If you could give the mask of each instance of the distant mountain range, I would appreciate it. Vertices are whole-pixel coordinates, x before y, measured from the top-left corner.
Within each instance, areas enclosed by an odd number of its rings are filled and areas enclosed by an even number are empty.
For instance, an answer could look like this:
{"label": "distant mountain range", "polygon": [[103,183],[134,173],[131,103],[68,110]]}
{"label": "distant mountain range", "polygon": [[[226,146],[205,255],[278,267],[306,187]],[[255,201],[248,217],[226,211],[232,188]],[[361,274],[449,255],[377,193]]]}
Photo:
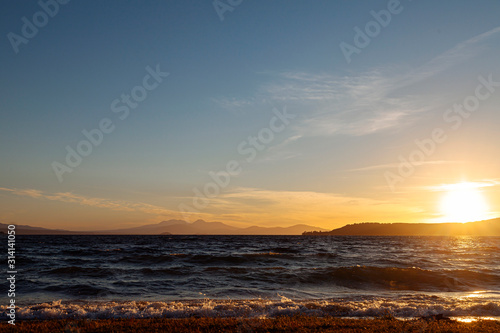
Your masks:
{"label": "distant mountain range", "polygon": [[[324,235],[367,236],[459,236],[463,235],[476,236],[500,236],[500,218],[489,220],[464,223],[378,223],[374,222],[350,224],[330,231],[304,224],[299,224],[289,227],[265,227],[253,226],[245,228],[234,227],[220,222],[208,222],[201,220],[191,223],[181,220],[171,220],[132,228],[116,229],[82,232],[59,229],[50,229],[25,225],[16,225],[16,234],[25,235],[163,235],[281,235]],[[0,232],[7,233],[7,224],[0,223]]]}
{"label": "distant mountain range", "polygon": [[[150,224],[138,227],[130,228],[80,232],[58,229],[49,229],[38,227],[34,227],[27,225],[16,225],[16,234],[25,235],[98,235],[158,235],[162,234],[166,235],[170,234],[175,235],[300,235],[305,231],[326,231],[328,230],[304,224],[299,224],[289,227],[265,227],[253,226],[245,228],[234,227],[220,222],[207,222],[202,220],[198,220],[192,223],[181,220],[170,220],[154,224]],[[7,232],[7,224],[0,223],[0,231]]]}
{"label": "distant mountain range", "polygon": [[326,235],[369,236],[463,236],[500,236],[500,218],[495,219],[464,223],[369,223],[365,223],[349,224],[340,228],[325,232],[304,232],[303,235]]}
{"label": "distant mountain range", "polygon": [[[17,235],[38,235],[36,234],[45,235],[80,235],[89,234],[91,233],[70,231],[61,229],[50,229],[39,227],[34,227],[27,225],[16,225],[15,231]],[[8,224],[0,223],[0,231],[6,234],[8,233]]]}

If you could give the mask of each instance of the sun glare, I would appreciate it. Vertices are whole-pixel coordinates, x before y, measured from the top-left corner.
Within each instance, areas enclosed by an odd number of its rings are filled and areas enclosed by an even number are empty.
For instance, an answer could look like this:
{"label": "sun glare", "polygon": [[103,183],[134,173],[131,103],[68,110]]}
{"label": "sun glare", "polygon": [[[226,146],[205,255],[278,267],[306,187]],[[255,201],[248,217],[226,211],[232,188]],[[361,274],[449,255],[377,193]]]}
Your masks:
{"label": "sun glare", "polygon": [[451,185],[444,185],[443,188],[447,191],[441,202],[441,213],[445,222],[466,222],[483,220],[488,218],[488,206],[478,184],[465,182]]}

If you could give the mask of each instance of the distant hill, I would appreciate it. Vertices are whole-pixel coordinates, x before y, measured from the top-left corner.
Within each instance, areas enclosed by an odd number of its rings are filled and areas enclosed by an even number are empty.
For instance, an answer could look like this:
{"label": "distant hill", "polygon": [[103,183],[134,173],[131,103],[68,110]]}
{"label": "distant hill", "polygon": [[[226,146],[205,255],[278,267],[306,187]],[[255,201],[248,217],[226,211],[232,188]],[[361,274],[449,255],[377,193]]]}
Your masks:
{"label": "distant hill", "polygon": [[127,233],[134,232],[140,232],[134,229],[142,229],[142,233],[146,230],[152,234],[191,235],[300,235],[305,231],[326,231],[328,230],[303,224],[300,224],[289,227],[265,227],[253,226],[245,228],[240,228],[228,225],[221,222],[207,222],[202,220],[198,220],[192,223],[179,220],[172,220],[168,221],[164,221],[158,224],[148,225],[144,227],[129,229],[115,230],[111,232]]}
{"label": "distant hill", "polygon": [[303,235],[345,235],[349,236],[353,235],[360,236],[460,236],[464,235],[473,236],[500,236],[500,218],[475,222],[461,223],[374,223],[370,222],[366,223],[349,224],[340,228],[325,232],[304,232]]}
{"label": "distant hill", "polygon": [[254,226],[242,229],[239,234],[258,235],[299,235],[306,231],[315,231],[319,232],[328,230],[304,224],[298,224],[293,226],[287,227],[260,227]]}
{"label": "distant hill", "polygon": [[[158,235],[162,234],[169,235],[262,235],[300,235],[305,231],[326,231],[328,230],[303,224],[300,224],[289,227],[262,227],[254,226],[245,228],[241,228],[230,226],[221,222],[207,222],[202,220],[198,220],[192,223],[181,220],[170,220],[154,224],[150,224],[138,227],[84,232],[78,232],[60,229],[50,229],[25,225],[16,225],[16,234],[19,235],[112,235]],[[0,231],[7,232],[7,224],[0,223]]]}
{"label": "distant hill", "polygon": [[[49,234],[54,235],[75,235],[94,234],[90,232],[81,232],[71,231],[60,229],[50,229],[38,227],[34,227],[27,225],[16,225],[15,231],[17,235],[45,235]],[[8,224],[0,223],[0,232],[7,233],[8,228]]]}
{"label": "distant hill", "polygon": [[[318,228],[303,224],[300,224],[289,227],[265,227],[253,226],[245,228],[238,228],[229,226],[219,222],[211,222],[197,221],[193,223],[185,225],[177,225],[169,228],[169,233],[174,234],[197,234],[240,235],[301,235],[305,230],[326,231],[326,229]],[[219,225],[210,226],[215,223]]]}

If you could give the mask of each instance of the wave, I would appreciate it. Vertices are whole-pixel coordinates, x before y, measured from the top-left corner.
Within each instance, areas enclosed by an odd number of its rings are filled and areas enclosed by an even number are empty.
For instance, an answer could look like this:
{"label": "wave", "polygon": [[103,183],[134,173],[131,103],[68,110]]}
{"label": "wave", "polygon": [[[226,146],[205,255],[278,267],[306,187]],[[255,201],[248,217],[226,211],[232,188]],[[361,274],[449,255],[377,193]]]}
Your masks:
{"label": "wave", "polygon": [[135,264],[144,264],[149,265],[165,263],[169,263],[175,260],[175,256],[167,255],[152,255],[144,254],[136,255],[132,255],[122,256],[114,258],[113,262],[119,263],[123,263],[123,262]]}
{"label": "wave", "polygon": [[460,291],[477,290],[478,288],[489,289],[498,285],[500,281],[500,277],[490,272],[480,272],[465,270],[439,270],[435,271],[422,269],[414,267],[409,268],[362,266],[319,269],[307,271],[297,276],[300,282],[318,284],[331,283],[355,289],[365,289],[370,288],[394,290],[439,291]]}
{"label": "wave", "polygon": [[58,284],[56,285],[51,285],[43,288],[44,291],[53,292],[59,292],[57,293],[63,292],[68,295],[79,297],[83,297],[94,296],[103,297],[116,294],[116,292],[108,288],[102,286],[98,286],[85,284],[74,284],[66,285]]}
{"label": "wave", "polygon": [[498,289],[500,282],[500,277],[490,271],[480,272],[465,270],[426,270],[414,267],[410,268],[361,266],[354,266],[350,267],[308,268],[290,269],[286,268],[269,270],[262,268],[255,268],[239,271],[243,273],[239,278],[246,281],[258,281],[264,283],[278,283],[287,288],[296,288],[303,289],[309,287],[342,287],[359,290],[391,290],[400,291],[404,290],[449,292],[470,291],[481,289]]}
{"label": "wave", "polygon": [[[463,269],[459,270],[429,270],[413,267],[393,267],[359,266],[306,268],[291,267],[282,262],[273,262],[277,265],[272,265],[275,254],[259,254],[267,258],[268,266],[256,267],[252,265],[242,265],[241,256],[224,256],[192,255],[187,259],[196,266],[179,265],[173,266],[149,265],[145,266],[101,267],[70,266],[38,271],[45,277],[36,285],[45,284],[45,291],[54,291],[76,295],[70,284],[59,284],[53,289],[54,278],[66,280],[76,279],[81,283],[85,279],[95,285],[108,286],[112,282],[127,281],[131,279],[141,281],[146,278],[151,283],[157,283],[159,288],[174,286],[183,289],[186,282],[191,282],[190,289],[213,285],[215,281],[226,281],[227,285],[221,286],[221,290],[246,282],[251,286],[268,290],[276,288],[283,290],[297,289],[306,292],[313,290],[324,290],[329,292],[346,289],[368,291],[404,291],[459,292],[481,290],[498,290],[500,286],[500,277],[497,271],[491,270],[472,271]],[[155,261],[161,264],[166,256],[157,256]],[[85,287],[78,295],[85,296]],[[89,289],[89,295],[94,295],[96,291]],[[124,295],[132,291],[124,288]],[[0,287],[7,283],[2,281]],[[244,257],[247,261],[252,258]]]}
{"label": "wave", "polygon": [[87,267],[71,266],[66,267],[62,267],[48,270],[44,271],[40,271],[40,274],[44,274],[64,276],[74,276],[79,275],[77,276],[94,277],[112,277],[116,272],[121,270],[114,269],[112,270],[95,267]]}
{"label": "wave", "polygon": [[280,253],[302,254],[302,249],[298,248],[286,247],[275,247],[271,248],[262,248],[258,249],[259,252],[263,252]]}
{"label": "wave", "polygon": [[[247,317],[272,318],[285,315],[289,316],[298,315],[347,317],[378,317],[390,314],[396,317],[405,318],[411,318],[441,314],[452,317],[500,317],[500,302],[477,299],[444,298],[435,296],[419,295],[407,295],[406,297],[396,298],[369,297],[362,300],[330,299],[295,301],[282,296],[280,300],[253,299],[249,300],[214,300],[208,299],[196,301],[174,301],[170,302],[154,301],[94,302],[68,302],[56,301],[45,303],[17,307],[16,317],[21,320],[72,319],[145,318],[230,317]],[[0,305],[0,319],[5,320],[7,307]]]}
{"label": "wave", "polygon": [[[251,253],[241,253],[235,252],[228,254],[222,254],[218,255],[210,254],[163,253],[159,254],[155,252],[147,253],[149,251],[143,251],[139,254],[119,249],[101,250],[88,251],[85,253],[79,250],[65,250],[63,254],[67,258],[61,258],[65,263],[76,266],[80,262],[90,263],[100,259],[101,255],[109,257],[111,251],[114,255],[106,261],[113,263],[125,263],[143,265],[151,265],[167,263],[180,262],[185,264],[208,265],[235,265],[260,263],[264,260],[270,260],[274,261],[278,260],[301,261],[314,260],[316,257],[323,260],[334,259],[338,257],[337,253],[320,252],[311,254],[299,255],[293,249],[281,248],[274,248],[270,249],[265,249]],[[36,263],[36,261],[31,262]]]}

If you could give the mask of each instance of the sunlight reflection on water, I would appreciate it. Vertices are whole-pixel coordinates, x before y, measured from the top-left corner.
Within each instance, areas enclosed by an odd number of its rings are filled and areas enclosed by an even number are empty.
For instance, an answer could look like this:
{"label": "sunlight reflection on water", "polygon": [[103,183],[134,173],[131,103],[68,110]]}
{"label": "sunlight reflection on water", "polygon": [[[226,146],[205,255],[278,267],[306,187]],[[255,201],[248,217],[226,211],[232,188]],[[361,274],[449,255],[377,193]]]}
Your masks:
{"label": "sunlight reflection on water", "polygon": [[452,317],[452,319],[461,322],[466,323],[470,323],[475,322],[479,320],[493,320],[500,321],[500,317]]}

